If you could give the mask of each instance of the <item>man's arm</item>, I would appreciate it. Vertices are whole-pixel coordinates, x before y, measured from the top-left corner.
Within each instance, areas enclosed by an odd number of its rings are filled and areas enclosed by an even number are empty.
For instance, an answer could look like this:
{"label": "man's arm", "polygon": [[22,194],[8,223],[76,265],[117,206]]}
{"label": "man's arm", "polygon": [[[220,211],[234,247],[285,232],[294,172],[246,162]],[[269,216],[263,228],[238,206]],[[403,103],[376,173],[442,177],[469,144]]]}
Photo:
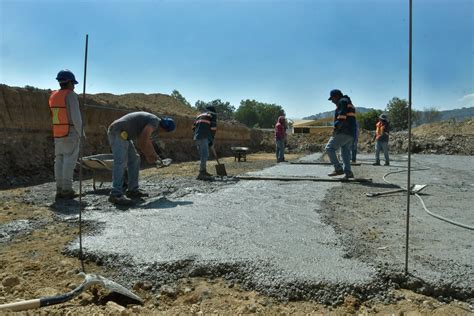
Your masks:
{"label": "man's arm", "polygon": [[140,134],[137,141],[137,146],[140,151],[144,156],[146,161],[150,164],[154,164],[159,157],[155,151],[151,138],[152,133],[155,131],[155,127],[153,125],[147,124]]}
{"label": "man's arm", "polygon": [[[81,135],[82,129],[82,121],[80,109],[79,104],[78,96],[75,92],[71,92],[67,94],[66,101],[67,109],[70,116],[71,123],[76,131],[77,135]],[[84,134],[81,136],[85,136]]]}

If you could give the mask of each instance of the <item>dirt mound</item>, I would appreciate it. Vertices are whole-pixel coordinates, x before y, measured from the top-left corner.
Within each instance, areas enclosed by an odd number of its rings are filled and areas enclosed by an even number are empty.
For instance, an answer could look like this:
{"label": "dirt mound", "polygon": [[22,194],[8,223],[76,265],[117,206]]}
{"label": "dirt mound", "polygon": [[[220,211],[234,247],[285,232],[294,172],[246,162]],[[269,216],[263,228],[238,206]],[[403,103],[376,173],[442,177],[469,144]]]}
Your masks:
{"label": "dirt mound", "polygon": [[[0,162],[0,187],[51,180],[53,175],[54,147],[51,129],[51,121],[48,100],[51,90],[36,89],[31,87],[25,88],[10,87],[5,85],[0,85],[0,154],[2,158]],[[173,98],[163,94],[144,94],[136,93],[117,96],[103,93],[95,95],[87,95],[86,105],[83,109],[83,118],[85,127],[86,138],[84,142],[84,156],[111,152],[106,135],[106,130],[112,121],[131,111],[144,110],[160,115],[169,115],[175,119],[178,128],[172,133],[164,133],[160,135],[160,145],[162,154],[177,161],[184,161],[197,159],[198,155],[192,139],[192,126],[196,111],[180,103]],[[219,121],[216,139],[216,150],[220,156],[231,155],[231,146],[245,146],[256,152],[262,138],[263,131],[251,130],[240,123]]]}

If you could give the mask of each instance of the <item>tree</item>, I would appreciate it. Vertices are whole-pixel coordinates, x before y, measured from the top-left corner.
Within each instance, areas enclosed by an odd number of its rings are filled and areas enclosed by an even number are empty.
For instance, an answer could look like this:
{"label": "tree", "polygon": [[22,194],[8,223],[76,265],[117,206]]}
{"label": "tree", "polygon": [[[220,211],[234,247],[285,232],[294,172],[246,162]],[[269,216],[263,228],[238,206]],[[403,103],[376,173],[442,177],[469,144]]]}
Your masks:
{"label": "tree", "polygon": [[175,99],[179,102],[186,106],[191,107],[191,105],[186,99],[184,96],[182,96],[178,90],[173,90],[170,96]]}
{"label": "tree", "polygon": [[230,120],[234,119],[234,117],[235,107],[233,106],[228,102],[223,102],[219,99],[214,100],[209,102],[205,102],[200,100],[196,101],[195,106],[195,107],[198,111],[202,112],[206,111],[206,107],[210,106],[214,106],[218,115],[218,119],[223,120]]}
{"label": "tree", "polygon": [[397,97],[393,97],[387,105],[387,110],[389,114],[389,118],[392,130],[395,131],[404,130],[408,128],[408,103],[406,100],[400,99]]}
{"label": "tree", "polygon": [[257,107],[256,102],[255,100],[242,100],[238,109],[236,110],[235,115],[235,119],[249,127],[254,127],[258,122],[258,115],[256,107]]}
{"label": "tree", "polygon": [[239,107],[235,113],[235,119],[240,122],[250,127],[270,128],[274,127],[277,120],[280,115],[284,114],[284,110],[281,106],[274,104],[262,103],[255,100],[242,100]]}
{"label": "tree", "polygon": [[360,128],[367,130],[375,130],[375,126],[377,122],[379,117],[382,113],[382,111],[380,110],[373,109],[371,110],[370,110],[365,113],[357,113],[356,116],[359,127]]}
{"label": "tree", "polygon": [[423,116],[424,122],[429,123],[436,122],[434,121],[439,121],[441,118],[441,114],[439,110],[435,107],[430,107],[432,108],[425,108],[423,114]]}

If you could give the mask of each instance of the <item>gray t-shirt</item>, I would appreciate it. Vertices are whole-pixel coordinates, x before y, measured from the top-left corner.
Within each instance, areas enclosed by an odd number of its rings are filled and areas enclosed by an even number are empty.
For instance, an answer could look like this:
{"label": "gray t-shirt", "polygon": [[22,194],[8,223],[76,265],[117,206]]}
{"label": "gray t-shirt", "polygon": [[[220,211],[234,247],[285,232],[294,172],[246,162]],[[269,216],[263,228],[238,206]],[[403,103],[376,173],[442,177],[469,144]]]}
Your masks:
{"label": "gray t-shirt", "polygon": [[119,132],[126,131],[128,134],[128,140],[136,140],[145,127],[145,126],[149,124],[157,130],[159,126],[160,122],[160,118],[148,112],[141,111],[139,112],[133,112],[126,115],[116,120],[110,125],[109,129],[113,129]]}

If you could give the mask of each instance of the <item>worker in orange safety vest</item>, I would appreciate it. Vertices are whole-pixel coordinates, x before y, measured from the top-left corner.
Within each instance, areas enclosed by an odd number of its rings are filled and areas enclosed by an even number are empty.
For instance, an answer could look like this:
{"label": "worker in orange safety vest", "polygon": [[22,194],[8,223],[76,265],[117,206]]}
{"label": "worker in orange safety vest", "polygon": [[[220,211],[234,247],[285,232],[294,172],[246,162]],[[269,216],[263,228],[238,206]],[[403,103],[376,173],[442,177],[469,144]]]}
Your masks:
{"label": "worker in orange safety vest", "polygon": [[72,187],[73,181],[73,174],[79,152],[81,133],[83,133],[82,124],[81,112],[80,112],[78,96],[74,91],[74,86],[78,84],[73,73],[69,70],[60,70],[56,78],[60,86],[59,90],[53,91],[49,99],[49,106],[51,111],[53,134],[55,146],[55,154],[54,171],[56,183],[56,199],[72,199],[78,196]]}
{"label": "worker in orange safety vest", "polygon": [[386,114],[381,114],[377,123],[376,124],[376,130],[374,138],[375,142],[375,163],[372,164],[376,166],[380,165],[380,151],[383,151],[385,160],[384,166],[390,166],[389,151],[389,145],[388,147],[389,139],[390,125]]}

